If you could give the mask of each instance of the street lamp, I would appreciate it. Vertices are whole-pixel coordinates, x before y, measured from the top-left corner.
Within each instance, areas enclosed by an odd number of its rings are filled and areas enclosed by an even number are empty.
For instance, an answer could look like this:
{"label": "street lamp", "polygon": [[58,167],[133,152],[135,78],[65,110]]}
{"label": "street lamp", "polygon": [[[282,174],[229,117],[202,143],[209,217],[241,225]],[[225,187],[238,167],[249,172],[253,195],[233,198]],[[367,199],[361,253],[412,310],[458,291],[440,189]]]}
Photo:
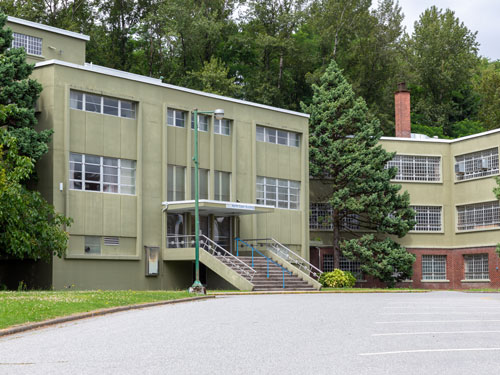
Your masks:
{"label": "street lamp", "polygon": [[199,169],[198,146],[198,114],[213,114],[218,121],[224,118],[224,109],[216,109],[213,111],[199,111],[195,108],[193,112],[194,120],[194,141],[195,143],[193,160],[195,168],[194,178],[195,180],[195,247],[195,280],[193,284],[188,290],[192,293],[205,293],[205,290],[199,279],[199,204]]}

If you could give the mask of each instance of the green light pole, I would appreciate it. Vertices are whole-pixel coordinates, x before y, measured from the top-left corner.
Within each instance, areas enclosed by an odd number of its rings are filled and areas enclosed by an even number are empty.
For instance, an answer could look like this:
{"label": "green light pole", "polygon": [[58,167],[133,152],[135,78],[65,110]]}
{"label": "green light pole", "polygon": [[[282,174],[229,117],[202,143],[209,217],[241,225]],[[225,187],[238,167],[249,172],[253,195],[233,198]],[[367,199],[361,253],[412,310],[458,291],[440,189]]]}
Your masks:
{"label": "green light pole", "polygon": [[193,113],[194,119],[194,141],[195,143],[193,160],[195,168],[194,178],[195,178],[195,243],[195,280],[193,284],[188,290],[192,293],[206,293],[203,286],[199,279],[199,226],[199,169],[198,146],[198,114],[214,114],[216,119],[221,120],[224,116],[224,109],[217,109],[213,111],[198,111],[198,109],[194,109]]}

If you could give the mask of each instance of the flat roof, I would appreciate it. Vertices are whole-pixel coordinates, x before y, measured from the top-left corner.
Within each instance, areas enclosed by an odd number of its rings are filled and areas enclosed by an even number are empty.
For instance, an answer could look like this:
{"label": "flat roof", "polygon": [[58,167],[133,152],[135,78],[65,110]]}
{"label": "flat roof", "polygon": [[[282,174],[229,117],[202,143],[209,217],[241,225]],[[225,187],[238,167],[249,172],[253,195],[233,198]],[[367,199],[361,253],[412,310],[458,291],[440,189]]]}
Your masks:
{"label": "flat roof", "polygon": [[[236,216],[252,214],[262,214],[274,212],[274,207],[270,206],[246,203],[232,202],[200,199],[199,202],[199,214],[211,214],[223,216]],[[161,202],[165,209],[169,213],[195,213],[195,200],[188,200],[186,201]]]}
{"label": "flat roof", "polygon": [[159,79],[136,74],[109,68],[89,63],[85,63],[85,65],[81,65],[53,59],[36,63],[35,67],[37,68],[52,65],[57,65],[106,75],[149,84],[198,95],[227,101],[231,102],[255,107],[302,117],[309,118],[309,114],[294,111],[271,106],[252,102],[233,98],[178,86],[170,84],[164,83]]}
{"label": "flat roof", "polygon": [[26,20],[10,16],[8,16],[8,21],[14,23],[35,28],[55,33],[87,41],[91,38],[87,35],[66,30],[46,25]]}
{"label": "flat roof", "polygon": [[449,144],[463,141],[480,137],[500,132],[500,127],[499,129],[495,129],[484,132],[479,133],[466,136],[454,139],[444,139],[434,138],[420,139],[400,137],[381,137],[381,140],[393,141],[416,142],[439,143],[445,143]]}

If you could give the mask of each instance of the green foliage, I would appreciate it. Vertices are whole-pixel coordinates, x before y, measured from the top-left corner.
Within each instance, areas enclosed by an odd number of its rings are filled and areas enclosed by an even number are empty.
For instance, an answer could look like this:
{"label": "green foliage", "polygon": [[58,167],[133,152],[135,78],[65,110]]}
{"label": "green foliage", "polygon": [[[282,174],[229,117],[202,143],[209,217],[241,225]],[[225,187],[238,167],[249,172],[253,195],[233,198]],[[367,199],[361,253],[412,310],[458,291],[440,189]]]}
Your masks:
{"label": "green foliage", "polygon": [[341,269],[336,269],[331,272],[326,272],[322,273],[318,281],[322,284],[323,287],[336,288],[353,288],[356,282],[356,278],[349,272],[340,270]]}
{"label": "green foliage", "polygon": [[[385,165],[395,155],[384,150],[378,143],[382,134],[378,120],[371,116],[363,99],[356,97],[350,84],[346,81],[336,63],[332,61],[322,78],[320,86],[313,85],[314,96],[311,104],[302,106],[303,110],[310,114],[310,175],[317,178],[327,180],[331,190],[329,201],[332,207],[333,244],[337,260],[341,250],[345,256],[352,260],[365,260],[366,254],[371,253],[372,260],[377,259],[393,266],[391,274],[397,269],[402,273],[411,268],[414,258],[410,256],[402,258],[394,255],[399,253],[402,248],[396,243],[382,238],[389,234],[402,237],[415,225],[414,212],[409,206],[409,196],[407,192],[398,194],[402,186],[390,183],[396,172],[395,168],[386,169]],[[360,229],[377,232],[377,236],[358,232],[341,232],[342,224],[347,215],[356,215],[359,219]],[[363,270],[367,273],[387,280],[386,274],[373,267],[367,267]],[[395,258],[408,262],[403,266],[402,262],[393,262]],[[353,240],[347,239],[353,236],[358,236]],[[357,251],[352,251],[355,244]]]}
{"label": "green foliage", "polygon": [[189,87],[210,93],[234,97],[238,97],[241,87],[235,84],[235,78],[228,77],[229,68],[227,68],[223,65],[222,61],[216,58],[212,57],[210,61],[205,63],[200,71],[192,72],[194,71],[188,72],[188,79],[190,83]]}
{"label": "green foliage", "polygon": [[491,62],[485,61],[476,82],[476,89],[480,98],[480,102],[479,119],[483,122],[486,129],[494,129],[500,127],[500,61]]}

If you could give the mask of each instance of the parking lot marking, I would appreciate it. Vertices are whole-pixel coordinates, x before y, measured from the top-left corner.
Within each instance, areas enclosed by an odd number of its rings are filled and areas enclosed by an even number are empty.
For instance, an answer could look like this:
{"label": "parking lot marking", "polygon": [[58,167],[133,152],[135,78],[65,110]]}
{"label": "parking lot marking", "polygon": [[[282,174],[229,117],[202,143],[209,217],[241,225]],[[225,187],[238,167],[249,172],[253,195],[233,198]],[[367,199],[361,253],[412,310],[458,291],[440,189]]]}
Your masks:
{"label": "parking lot marking", "polygon": [[457,323],[478,322],[500,322],[500,320],[496,319],[497,320],[483,320],[477,319],[479,320],[440,320],[420,321],[393,321],[383,322],[385,321],[379,322],[374,322],[377,324],[392,324],[413,323]]}
{"label": "parking lot marking", "polygon": [[434,332],[436,331],[420,332],[405,332],[387,333],[373,334],[370,336],[393,336],[414,335],[421,335],[442,334],[465,334],[486,333],[500,333],[500,330],[494,330],[492,331],[442,331]]}
{"label": "parking lot marking", "polygon": [[416,353],[420,353],[443,352],[453,352],[476,351],[500,351],[500,347],[495,348],[461,348],[439,349],[430,349],[414,350],[396,351],[386,352],[364,353],[359,353],[360,356],[367,356],[388,355],[399,354]]}
{"label": "parking lot marking", "polygon": [[500,314],[500,310],[499,312],[405,312],[387,313],[383,313],[380,315],[436,315],[440,314],[453,315],[466,315],[487,314],[492,314],[496,315]]}
{"label": "parking lot marking", "polygon": [[[433,307],[424,307],[427,309],[455,309],[459,308],[464,309],[464,308],[469,309],[499,309],[500,311],[500,306],[496,307],[492,306],[482,306],[484,307],[476,306],[444,306],[440,307],[436,306],[431,306]],[[417,307],[418,306],[386,306],[385,309],[413,309]]]}

